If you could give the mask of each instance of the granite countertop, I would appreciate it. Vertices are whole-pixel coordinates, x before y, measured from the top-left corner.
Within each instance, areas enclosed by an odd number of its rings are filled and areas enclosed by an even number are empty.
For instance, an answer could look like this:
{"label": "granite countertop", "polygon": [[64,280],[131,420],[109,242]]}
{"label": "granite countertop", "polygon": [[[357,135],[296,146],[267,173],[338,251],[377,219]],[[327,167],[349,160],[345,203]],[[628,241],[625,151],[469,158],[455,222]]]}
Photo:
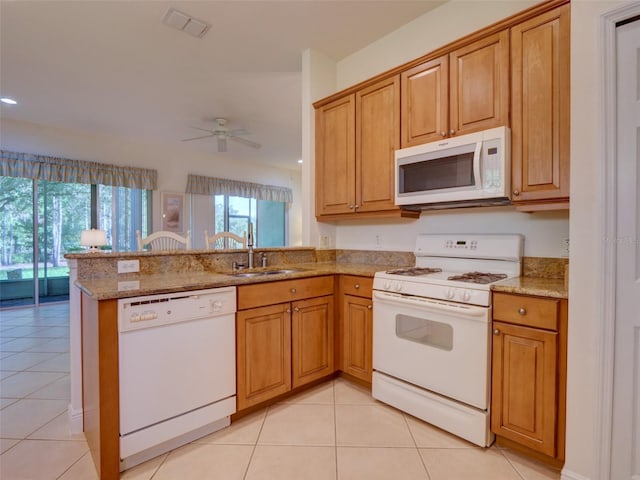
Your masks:
{"label": "granite countertop", "polygon": [[553,279],[537,277],[519,277],[505,280],[492,284],[492,291],[499,292],[522,294],[558,298],[568,298],[568,292],[563,279]]}
{"label": "granite countertop", "polygon": [[75,283],[81,290],[93,299],[103,300],[188,291],[228,286],[233,286],[310,277],[322,275],[343,274],[372,277],[378,271],[398,268],[393,266],[366,264],[329,263],[314,263],[278,266],[273,266],[263,269],[242,270],[237,273],[256,272],[265,270],[292,269],[300,270],[295,272],[249,277],[235,276],[230,272],[201,272],[152,274],[148,275],[140,274],[121,274],[116,277],[104,278],[78,279]]}

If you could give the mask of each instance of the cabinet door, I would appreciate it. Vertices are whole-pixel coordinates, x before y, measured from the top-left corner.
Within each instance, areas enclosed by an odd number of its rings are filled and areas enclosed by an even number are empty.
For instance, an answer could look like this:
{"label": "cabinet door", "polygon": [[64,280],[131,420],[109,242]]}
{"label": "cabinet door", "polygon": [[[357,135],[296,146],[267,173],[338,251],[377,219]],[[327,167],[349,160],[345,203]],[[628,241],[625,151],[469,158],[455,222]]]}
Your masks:
{"label": "cabinet door", "polygon": [[394,154],[400,143],[400,99],[399,76],[395,76],[377,83],[356,93],[356,191],[357,211],[362,212],[393,210],[400,210],[395,204],[394,171]]}
{"label": "cabinet door", "polygon": [[570,6],[566,5],[511,28],[512,100],[512,198],[513,202],[562,199],[569,198],[570,87],[569,83],[570,45]]}
{"label": "cabinet door", "polygon": [[344,295],[342,312],[344,329],[343,336],[343,367],[344,372],[370,383],[372,378],[372,303],[370,299],[348,295]]}
{"label": "cabinet door", "polygon": [[449,80],[448,63],[448,56],[445,55],[417,66],[401,73],[401,144],[402,148],[438,140],[448,135],[449,126],[449,103],[448,84]]}
{"label": "cabinet door", "polygon": [[354,95],[348,95],[322,107],[316,109],[316,215],[354,212],[353,208],[356,203],[355,180],[355,102]]}
{"label": "cabinet door", "polygon": [[509,33],[505,30],[475,42],[450,53],[450,134],[458,135],[509,124]]}
{"label": "cabinet door", "polygon": [[556,455],[557,381],[557,333],[543,330],[497,322],[493,322],[492,379],[491,428],[494,433],[522,444],[552,457]]}
{"label": "cabinet door", "polygon": [[290,303],[241,311],[237,312],[237,394],[238,410],[254,405],[291,390],[291,328]]}
{"label": "cabinet door", "polygon": [[293,388],[297,387],[330,374],[334,372],[334,302],[333,295],[295,302],[292,305],[292,343],[293,365]]}

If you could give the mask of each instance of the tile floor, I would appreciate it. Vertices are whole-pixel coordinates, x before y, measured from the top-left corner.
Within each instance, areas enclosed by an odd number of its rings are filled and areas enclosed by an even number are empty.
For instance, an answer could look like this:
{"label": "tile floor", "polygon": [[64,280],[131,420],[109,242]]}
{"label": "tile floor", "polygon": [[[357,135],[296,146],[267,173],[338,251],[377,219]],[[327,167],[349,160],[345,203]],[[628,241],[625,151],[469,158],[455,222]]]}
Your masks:
{"label": "tile floor", "polygon": [[[368,392],[341,379],[335,379],[235,422],[232,426],[122,473],[121,478],[131,480],[173,480],[236,479],[375,480],[379,479],[426,480],[486,479],[495,480],[537,480],[560,479],[559,473],[507,450],[495,447],[482,449],[372,399]],[[93,480],[96,476],[84,435],[70,435],[66,411],[69,398],[68,304],[57,304],[32,309],[0,310],[0,453],[0,477],[4,480]]]}

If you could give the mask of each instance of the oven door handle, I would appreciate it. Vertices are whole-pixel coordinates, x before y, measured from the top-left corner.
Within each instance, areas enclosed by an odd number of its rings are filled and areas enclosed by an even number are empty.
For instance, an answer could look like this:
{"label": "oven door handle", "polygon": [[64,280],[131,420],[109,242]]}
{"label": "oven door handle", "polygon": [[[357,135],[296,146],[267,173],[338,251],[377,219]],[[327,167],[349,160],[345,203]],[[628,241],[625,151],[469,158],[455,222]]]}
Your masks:
{"label": "oven door handle", "polygon": [[488,307],[483,307],[442,301],[419,297],[379,291],[373,291],[374,313],[376,310],[376,301],[386,304],[395,304],[407,306],[416,307],[422,310],[426,310],[469,318],[473,318],[488,319]]}

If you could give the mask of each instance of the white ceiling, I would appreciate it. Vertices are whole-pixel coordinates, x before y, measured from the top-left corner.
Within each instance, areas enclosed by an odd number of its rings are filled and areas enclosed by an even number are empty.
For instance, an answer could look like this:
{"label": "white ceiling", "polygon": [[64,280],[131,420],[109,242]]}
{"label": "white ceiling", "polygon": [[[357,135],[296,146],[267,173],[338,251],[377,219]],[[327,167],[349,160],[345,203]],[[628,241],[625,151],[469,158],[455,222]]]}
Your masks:
{"label": "white ceiling", "polygon": [[[180,140],[203,133],[190,127],[214,128],[214,117],[228,117],[229,127],[251,131],[246,138],[264,145],[257,150],[235,142],[228,142],[230,151],[251,160],[294,169],[301,152],[301,52],[308,48],[322,52],[335,60],[340,60],[438,5],[441,1],[364,0],[348,1],[304,0],[292,1],[186,1],[117,0],[45,1],[2,0],[0,4],[0,95],[15,98],[20,104],[13,106],[1,105],[2,117],[78,131],[99,133],[208,152],[217,152],[217,142],[212,137],[187,143]],[[171,7],[213,25],[201,40],[162,24],[162,20]]]}

